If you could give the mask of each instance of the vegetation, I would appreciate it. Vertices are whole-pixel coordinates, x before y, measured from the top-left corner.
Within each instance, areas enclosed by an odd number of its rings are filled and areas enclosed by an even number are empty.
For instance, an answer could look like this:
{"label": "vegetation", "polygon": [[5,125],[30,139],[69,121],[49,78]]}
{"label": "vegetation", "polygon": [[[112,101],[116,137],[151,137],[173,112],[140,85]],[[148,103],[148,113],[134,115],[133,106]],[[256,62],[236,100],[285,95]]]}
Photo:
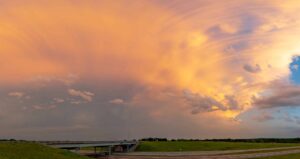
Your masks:
{"label": "vegetation", "polygon": [[88,158],[80,156],[74,153],[70,152],[66,150],[62,150],[53,148],[39,144],[31,142],[13,141],[1,141],[0,144],[0,159],[88,159]]}
{"label": "vegetation", "polygon": [[215,141],[220,142],[218,141],[225,142],[244,142],[261,143],[300,143],[300,138],[257,138],[253,139],[206,139],[202,141]]}
{"label": "vegetation", "polygon": [[139,140],[142,141],[205,141],[222,142],[245,142],[262,143],[300,143],[300,138],[263,138],[245,139],[210,139],[203,139],[205,140],[197,139],[172,139],[162,138],[158,138],[148,137],[150,138],[144,138]]}
{"label": "vegetation", "polygon": [[155,138],[149,137],[151,138],[145,138],[139,140],[141,141],[168,141],[168,139],[166,138]]}
{"label": "vegetation", "polygon": [[258,143],[236,142],[222,142],[200,141],[153,141],[155,142],[147,141],[142,141],[138,147],[137,147],[136,151],[141,151],[152,152],[156,151],[160,152],[167,151],[171,152],[172,151],[201,151],[222,150],[236,150],[253,149],[270,148],[281,147],[300,146],[300,144],[296,143]]}

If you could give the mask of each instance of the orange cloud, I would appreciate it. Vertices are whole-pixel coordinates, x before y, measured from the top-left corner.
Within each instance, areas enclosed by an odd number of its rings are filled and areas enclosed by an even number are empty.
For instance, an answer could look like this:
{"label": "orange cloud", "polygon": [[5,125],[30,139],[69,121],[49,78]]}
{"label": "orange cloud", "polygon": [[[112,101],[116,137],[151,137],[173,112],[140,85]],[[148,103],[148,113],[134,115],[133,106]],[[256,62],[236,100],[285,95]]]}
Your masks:
{"label": "orange cloud", "polygon": [[[294,33],[298,32],[299,23],[294,21],[297,17],[296,11],[289,8],[299,3],[283,6],[278,3],[270,3],[258,1],[248,2],[234,1],[230,3],[210,3],[203,0],[203,6],[184,13],[179,9],[167,8],[162,3],[147,1],[105,1],[54,1],[6,2],[0,8],[3,14],[0,15],[0,52],[1,56],[0,65],[1,78],[0,83],[14,85],[38,76],[52,76],[63,77],[70,73],[76,73],[88,81],[108,80],[115,81],[130,80],[160,90],[171,88],[178,91],[188,90],[206,99],[212,99],[217,104],[209,104],[210,110],[222,105],[225,116],[235,117],[240,111],[251,106],[252,97],[265,89],[258,87],[250,87],[258,83],[267,83],[279,78],[287,78],[289,74],[288,65],[292,56],[299,51],[298,37]],[[272,14],[258,7],[261,5],[278,11],[274,18]],[[230,110],[232,103],[239,105],[240,109]],[[257,74],[252,74],[244,70],[244,66]],[[252,7],[257,9],[249,12],[243,11]],[[232,97],[234,102],[228,101],[227,97]],[[285,16],[292,17],[286,20]]]}

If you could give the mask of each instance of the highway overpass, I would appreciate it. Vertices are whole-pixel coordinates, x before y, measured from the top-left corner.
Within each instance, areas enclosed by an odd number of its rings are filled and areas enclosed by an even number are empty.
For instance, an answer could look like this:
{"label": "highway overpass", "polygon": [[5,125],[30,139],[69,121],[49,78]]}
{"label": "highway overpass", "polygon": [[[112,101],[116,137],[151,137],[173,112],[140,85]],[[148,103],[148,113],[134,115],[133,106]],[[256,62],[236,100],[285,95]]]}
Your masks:
{"label": "highway overpass", "polygon": [[38,142],[55,148],[64,149],[70,150],[77,151],[83,148],[89,147],[93,147],[94,149],[94,153],[96,156],[97,152],[97,148],[100,147],[104,148],[103,147],[107,148],[107,152],[105,152],[105,154],[110,155],[114,152],[127,152],[134,151],[138,144],[138,141],[129,141],[123,140],[125,141],[42,141]]}

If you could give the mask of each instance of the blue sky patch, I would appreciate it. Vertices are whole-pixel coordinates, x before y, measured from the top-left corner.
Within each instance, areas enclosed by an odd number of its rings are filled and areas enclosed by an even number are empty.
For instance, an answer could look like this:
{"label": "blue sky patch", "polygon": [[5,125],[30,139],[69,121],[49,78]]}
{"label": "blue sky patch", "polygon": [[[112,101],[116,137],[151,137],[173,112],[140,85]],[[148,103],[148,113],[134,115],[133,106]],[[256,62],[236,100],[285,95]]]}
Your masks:
{"label": "blue sky patch", "polygon": [[289,67],[289,68],[291,72],[290,78],[292,82],[296,84],[300,84],[300,68],[299,70],[300,62],[300,57],[298,56],[294,56],[296,57],[293,57],[292,61]]}

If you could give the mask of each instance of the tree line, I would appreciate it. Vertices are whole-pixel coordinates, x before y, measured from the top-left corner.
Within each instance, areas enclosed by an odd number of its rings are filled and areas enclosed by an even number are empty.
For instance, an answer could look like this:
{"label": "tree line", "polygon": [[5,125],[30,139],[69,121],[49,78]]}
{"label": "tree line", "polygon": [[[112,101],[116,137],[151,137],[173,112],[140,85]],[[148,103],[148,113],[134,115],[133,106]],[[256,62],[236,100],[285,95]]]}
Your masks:
{"label": "tree line", "polygon": [[162,138],[150,137],[148,138],[143,138],[139,140],[142,141],[202,141],[219,142],[244,142],[261,143],[300,143],[300,138],[262,138],[244,139],[230,139],[232,138],[224,139],[174,139]]}

